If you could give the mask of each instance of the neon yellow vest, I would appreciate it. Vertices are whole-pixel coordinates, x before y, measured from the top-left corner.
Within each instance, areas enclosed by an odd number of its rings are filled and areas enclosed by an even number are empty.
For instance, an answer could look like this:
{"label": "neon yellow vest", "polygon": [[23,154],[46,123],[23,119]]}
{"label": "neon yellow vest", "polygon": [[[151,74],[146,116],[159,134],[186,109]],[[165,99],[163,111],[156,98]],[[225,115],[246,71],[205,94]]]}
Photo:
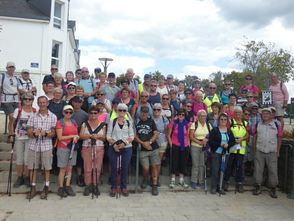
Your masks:
{"label": "neon yellow vest", "polygon": [[[230,129],[232,132],[235,138],[238,137],[243,137],[245,136],[247,132],[246,128],[245,128],[247,126],[248,122],[244,121],[244,125],[243,126],[243,121],[241,125],[237,125],[237,121],[236,123],[235,119],[232,119],[230,123],[231,123],[232,126],[232,120],[233,122],[233,127],[230,128]],[[244,155],[246,152],[246,140],[244,140],[241,142],[241,146],[245,148],[241,148],[239,153]],[[237,153],[237,150],[233,151],[230,151],[230,153]],[[245,124],[245,127],[244,126]]]}
{"label": "neon yellow vest", "polygon": [[[117,114],[115,110],[112,110],[110,113],[110,120],[115,120],[113,119],[117,118],[118,115]],[[124,116],[126,120],[130,120],[128,115],[127,112]]]}
{"label": "neon yellow vest", "polygon": [[207,96],[206,98],[206,94],[203,94],[203,104],[204,102],[207,106],[207,109],[208,113],[212,112],[211,104],[214,102],[219,102],[220,104],[220,100],[217,94],[214,94],[213,98],[211,101]]}

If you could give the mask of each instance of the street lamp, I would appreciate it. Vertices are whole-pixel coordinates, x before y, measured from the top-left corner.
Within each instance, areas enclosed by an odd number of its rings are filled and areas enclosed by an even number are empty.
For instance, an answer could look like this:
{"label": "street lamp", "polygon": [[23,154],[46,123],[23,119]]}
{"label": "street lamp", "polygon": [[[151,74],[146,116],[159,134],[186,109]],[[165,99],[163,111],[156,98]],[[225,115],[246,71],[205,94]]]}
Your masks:
{"label": "street lamp", "polygon": [[[110,64],[113,60],[112,58],[99,58],[100,61],[104,68],[105,75],[106,73],[107,75],[107,69]],[[109,62],[108,66],[107,63],[107,62]],[[105,63],[102,62],[103,60],[104,62]]]}

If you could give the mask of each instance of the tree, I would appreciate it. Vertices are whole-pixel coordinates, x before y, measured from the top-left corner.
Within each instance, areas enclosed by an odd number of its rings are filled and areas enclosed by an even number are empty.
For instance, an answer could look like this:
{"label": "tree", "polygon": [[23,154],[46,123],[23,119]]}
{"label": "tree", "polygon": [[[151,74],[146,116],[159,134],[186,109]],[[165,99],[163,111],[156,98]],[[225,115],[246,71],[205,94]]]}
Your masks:
{"label": "tree", "polygon": [[[122,74],[116,77],[116,84],[119,88],[120,87],[121,81],[122,79],[127,78],[127,75],[124,73],[122,73]],[[134,79],[138,81],[138,85],[139,84],[141,83],[140,78],[139,76],[134,76]]]}
{"label": "tree", "polygon": [[149,73],[151,76],[151,80],[156,80],[158,82],[160,76],[162,75],[161,72],[159,72],[158,70],[153,73],[149,72]]}
{"label": "tree", "polygon": [[216,84],[218,91],[222,90],[223,88],[224,76],[230,73],[220,72],[222,71],[216,71],[218,72],[213,72],[213,73],[209,75],[209,79],[212,80],[210,81]]}
{"label": "tree", "polygon": [[246,39],[241,45],[241,46],[236,48],[237,51],[235,55],[235,59],[239,60],[243,67],[243,72],[251,72],[254,77],[254,84],[258,85],[259,88],[268,88],[269,84],[269,76],[273,71],[279,75],[279,79],[284,82],[287,82],[294,77],[294,70],[293,72],[294,64],[294,60],[291,54],[287,51],[281,48],[277,50],[275,43],[265,43],[262,41],[257,42],[253,40],[249,41]]}

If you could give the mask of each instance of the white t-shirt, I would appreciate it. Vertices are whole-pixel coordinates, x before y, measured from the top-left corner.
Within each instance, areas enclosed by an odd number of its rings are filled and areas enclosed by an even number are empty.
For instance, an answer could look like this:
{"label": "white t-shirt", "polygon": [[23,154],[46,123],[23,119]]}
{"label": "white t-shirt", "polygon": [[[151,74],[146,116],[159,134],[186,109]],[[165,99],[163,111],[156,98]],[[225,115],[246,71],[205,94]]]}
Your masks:
{"label": "white t-shirt", "polygon": [[[33,111],[31,112],[27,112],[23,110],[22,109],[20,117],[17,121],[16,127],[15,130],[16,138],[19,140],[29,139],[29,137],[27,135],[27,130],[26,126],[29,118],[33,115]],[[16,108],[14,111],[13,116],[16,120],[19,112],[19,108]]]}
{"label": "white t-shirt", "polygon": [[26,81],[20,77],[19,80],[19,89],[24,90],[22,91],[27,91],[31,90],[34,85],[35,87],[34,82],[32,79],[29,79]]}
{"label": "white t-shirt", "polygon": [[16,76],[13,76],[12,78],[6,73],[4,73],[5,77],[4,76],[3,86],[2,83],[3,74],[0,74],[0,85],[2,88],[1,102],[4,103],[18,102],[18,98],[17,94],[18,90],[18,81]]}
{"label": "white t-shirt", "polygon": [[156,91],[163,95],[165,94],[169,94],[167,93],[169,92],[167,86],[165,86],[165,87],[161,89],[158,87],[157,87]]}

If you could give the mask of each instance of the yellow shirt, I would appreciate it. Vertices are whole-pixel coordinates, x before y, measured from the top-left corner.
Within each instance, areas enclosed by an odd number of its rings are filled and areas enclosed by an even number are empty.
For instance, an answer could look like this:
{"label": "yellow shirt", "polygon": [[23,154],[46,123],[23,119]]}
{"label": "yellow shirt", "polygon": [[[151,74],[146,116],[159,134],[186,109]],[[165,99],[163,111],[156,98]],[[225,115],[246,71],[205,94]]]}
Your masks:
{"label": "yellow shirt", "polygon": [[[198,140],[203,140],[209,132],[209,130],[208,130],[206,122],[205,121],[204,126],[199,122],[198,121],[198,126],[196,130],[195,129],[195,124],[197,124],[196,122],[192,124],[190,128],[191,129],[195,130],[193,136]],[[192,141],[191,140],[191,145],[194,146],[202,148],[204,146],[202,145],[201,145]],[[212,130],[212,126],[209,124],[208,124],[210,128],[210,130]]]}

